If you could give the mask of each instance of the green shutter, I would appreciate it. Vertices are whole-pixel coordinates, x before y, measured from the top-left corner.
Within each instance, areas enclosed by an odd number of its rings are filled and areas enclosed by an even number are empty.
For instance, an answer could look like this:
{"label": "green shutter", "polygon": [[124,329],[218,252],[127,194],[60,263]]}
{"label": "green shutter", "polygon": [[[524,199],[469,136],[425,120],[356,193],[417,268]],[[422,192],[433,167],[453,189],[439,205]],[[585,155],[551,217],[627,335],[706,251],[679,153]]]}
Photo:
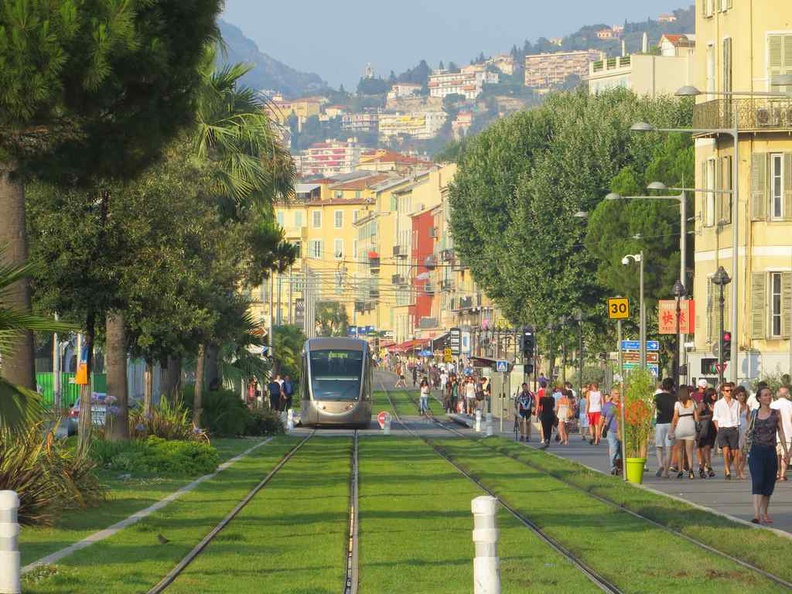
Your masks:
{"label": "green shutter", "polygon": [[718,197],[721,211],[720,218],[727,224],[732,223],[732,195],[726,192],[733,191],[732,176],[732,166],[733,162],[731,156],[726,156],[721,161],[721,185],[719,189],[723,191]]}
{"label": "green shutter", "polygon": [[717,333],[716,326],[716,314],[718,297],[716,294],[716,287],[712,281],[712,277],[707,278],[707,321],[706,338],[708,343],[713,344],[716,342],[715,337]]}
{"label": "green shutter", "polygon": [[782,307],[781,311],[782,317],[781,325],[782,333],[782,338],[789,339],[792,332],[792,272],[786,272],[781,274],[782,294]]}
{"label": "green shutter", "polygon": [[[709,192],[702,192],[702,205],[701,207],[702,223],[704,227],[708,226],[708,201]],[[701,164],[701,181],[700,188],[709,189],[707,185],[707,160],[705,159]]]}
{"label": "green shutter", "polygon": [[763,273],[752,273],[751,278],[752,282],[751,287],[751,339],[766,339],[767,303],[767,274]]}
{"label": "green shutter", "polygon": [[783,194],[783,210],[782,215],[785,220],[792,220],[792,153],[785,153],[783,156],[783,179],[784,183]]}
{"label": "green shutter", "polygon": [[[732,89],[732,38],[725,38],[722,43],[722,70],[723,68],[722,77],[722,90],[729,93]],[[727,101],[731,99],[731,97],[727,97]]]}
{"label": "green shutter", "polygon": [[752,156],[751,179],[751,219],[756,221],[767,219],[767,209],[769,200],[767,179],[768,177],[768,157],[766,153],[754,153]]}

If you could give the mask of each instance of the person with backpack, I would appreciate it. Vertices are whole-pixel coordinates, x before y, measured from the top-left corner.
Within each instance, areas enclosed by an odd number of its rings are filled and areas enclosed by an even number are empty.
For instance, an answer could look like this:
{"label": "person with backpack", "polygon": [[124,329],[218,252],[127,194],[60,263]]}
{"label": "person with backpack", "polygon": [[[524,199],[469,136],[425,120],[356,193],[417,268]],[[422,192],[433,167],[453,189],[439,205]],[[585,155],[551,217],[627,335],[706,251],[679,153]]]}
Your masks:
{"label": "person with backpack", "polygon": [[527,383],[522,383],[522,389],[518,394],[516,398],[516,410],[520,425],[520,441],[530,442],[531,432],[531,417],[533,413],[534,403],[534,394],[530,391]]}

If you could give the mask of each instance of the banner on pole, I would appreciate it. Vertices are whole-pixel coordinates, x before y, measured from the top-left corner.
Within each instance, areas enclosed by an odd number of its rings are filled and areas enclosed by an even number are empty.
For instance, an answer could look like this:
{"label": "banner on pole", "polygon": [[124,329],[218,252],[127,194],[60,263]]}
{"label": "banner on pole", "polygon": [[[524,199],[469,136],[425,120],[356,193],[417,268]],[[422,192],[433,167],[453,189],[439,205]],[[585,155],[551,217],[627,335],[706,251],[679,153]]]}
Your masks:
{"label": "banner on pole", "polygon": [[[658,303],[658,319],[659,334],[677,334],[676,307],[676,300],[660,300]],[[686,334],[691,335],[695,333],[695,300],[680,300],[680,316],[679,325],[681,334]]]}

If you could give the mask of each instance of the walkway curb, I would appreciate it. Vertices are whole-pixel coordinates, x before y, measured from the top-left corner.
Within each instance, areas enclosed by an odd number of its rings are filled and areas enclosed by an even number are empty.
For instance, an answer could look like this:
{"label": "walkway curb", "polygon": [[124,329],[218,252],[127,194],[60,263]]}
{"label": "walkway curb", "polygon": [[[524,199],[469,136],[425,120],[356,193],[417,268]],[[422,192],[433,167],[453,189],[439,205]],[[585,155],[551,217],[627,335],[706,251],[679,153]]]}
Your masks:
{"label": "walkway curb", "polygon": [[[663,496],[679,502],[684,503],[698,510],[707,512],[753,529],[760,529],[772,532],[779,536],[792,540],[792,533],[762,525],[757,525],[737,517],[713,509],[696,503],[678,496],[672,495],[646,486],[642,484],[628,483],[631,485],[656,495]],[[546,454],[567,462],[571,462],[589,470],[604,476],[610,476],[600,470],[587,465],[575,460],[558,455],[545,449],[540,451]],[[534,450],[539,451],[540,449],[524,444]]]}
{"label": "walkway curb", "polygon": [[39,567],[56,563],[62,559],[78,551],[112,536],[152,514],[193,490],[202,483],[215,477],[221,472],[247,456],[254,451],[272,441],[274,437],[269,438],[255,445],[220,465],[215,472],[202,476],[146,508],[135,513],[128,517],[65,548],[50,554],[27,565],[22,568],[23,575]]}

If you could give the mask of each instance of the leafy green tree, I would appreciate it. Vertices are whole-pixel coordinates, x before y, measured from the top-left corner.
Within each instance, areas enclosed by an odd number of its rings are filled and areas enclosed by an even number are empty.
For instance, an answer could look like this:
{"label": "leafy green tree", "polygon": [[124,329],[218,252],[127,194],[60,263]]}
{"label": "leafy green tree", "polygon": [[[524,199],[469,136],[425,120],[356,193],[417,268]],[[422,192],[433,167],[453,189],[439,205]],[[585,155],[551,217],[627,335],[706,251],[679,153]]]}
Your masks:
{"label": "leafy green tree", "polygon": [[346,336],[349,323],[347,311],[342,303],[334,301],[325,301],[316,303],[316,321],[320,328],[320,336]]}
{"label": "leafy green tree", "polygon": [[[145,2],[118,2],[114,0],[7,0],[0,9],[0,197],[0,244],[7,244],[10,263],[21,263],[27,259],[24,182],[22,176],[28,166],[51,173],[57,162],[68,161],[74,166],[114,175],[129,174],[153,155],[165,139],[191,120],[194,89],[200,80],[197,69],[204,48],[216,35],[215,19],[221,6],[220,0],[152,0]],[[21,335],[14,356],[4,357],[3,370],[12,382],[32,389],[35,385],[31,333]],[[30,311],[30,297],[27,283],[21,278],[8,295],[9,302],[20,311]]]}
{"label": "leafy green tree", "polygon": [[274,327],[273,334],[273,344],[275,364],[275,372],[284,375],[290,375],[294,381],[295,385],[299,385],[300,373],[300,366],[301,354],[304,344],[307,339],[301,328],[293,325],[281,325]]}

